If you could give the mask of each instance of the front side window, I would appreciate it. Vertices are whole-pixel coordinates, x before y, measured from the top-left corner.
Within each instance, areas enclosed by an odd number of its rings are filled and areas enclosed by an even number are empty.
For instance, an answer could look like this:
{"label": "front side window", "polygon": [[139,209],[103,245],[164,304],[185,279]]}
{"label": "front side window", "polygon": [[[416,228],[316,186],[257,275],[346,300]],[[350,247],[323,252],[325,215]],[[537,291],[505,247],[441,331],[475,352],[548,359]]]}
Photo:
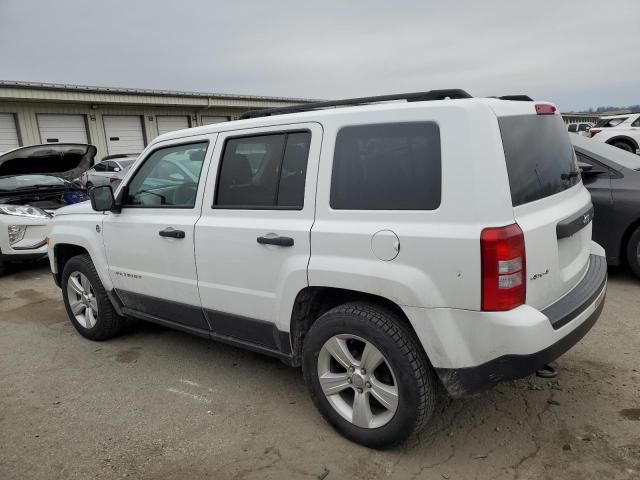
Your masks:
{"label": "front side window", "polygon": [[157,150],[150,154],[132,178],[128,186],[128,191],[124,206],[194,208],[197,190],[208,141],[162,148]]}
{"label": "front side window", "polygon": [[631,126],[634,127],[640,127],[640,117],[638,117],[632,124]]}
{"label": "front side window", "polygon": [[568,126],[568,131],[574,133],[577,131],[577,124],[572,124]]}
{"label": "front side window", "polygon": [[337,134],[333,165],[330,198],[330,204],[333,209],[368,210],[433,210],[439,207],[441,200],[441,151],[439,126],[433,122],[411,122],[367,125],[342,128]]}
{"label": "front side window", "polygon": [[222,208],[267,209],[302,209],[304,204],[304,194],[307,165],[311,136],[308,131],[262,135],[250,137],[234,138],[226,140],[219,173],[214,207]]}

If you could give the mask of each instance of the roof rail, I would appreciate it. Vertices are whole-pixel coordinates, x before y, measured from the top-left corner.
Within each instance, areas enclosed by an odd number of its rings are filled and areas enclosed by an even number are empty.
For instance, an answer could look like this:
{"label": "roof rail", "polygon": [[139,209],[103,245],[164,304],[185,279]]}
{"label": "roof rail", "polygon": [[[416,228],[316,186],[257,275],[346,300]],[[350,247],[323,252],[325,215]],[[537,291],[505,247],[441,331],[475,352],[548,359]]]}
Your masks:
{"label": "roof rail", "polygon": [[445,89],[441,90],[433,90],[425,92],[420,92],[355,98],[338,100],[307,103],[275,108],[249,111],[240,116],[240,119],[248,119],[290,113],[302,112],[331,107],[341,106],[358,105],[399,100],[404,100],[408,102],[441,100],[448,99],[473,98],[470,94],[463,90],[459,89]]}

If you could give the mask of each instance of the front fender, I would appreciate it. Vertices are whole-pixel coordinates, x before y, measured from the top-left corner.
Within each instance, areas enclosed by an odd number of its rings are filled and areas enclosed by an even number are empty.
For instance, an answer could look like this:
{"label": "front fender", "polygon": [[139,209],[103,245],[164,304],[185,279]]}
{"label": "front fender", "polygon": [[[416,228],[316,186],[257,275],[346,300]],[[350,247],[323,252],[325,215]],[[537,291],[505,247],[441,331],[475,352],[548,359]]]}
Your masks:
{"label": "front fender", "polygon": [[86,250],[90,256],[102,283],[105,289],[109,291],[113,289],[113,283],[108,273],[108,266],[102,239],[102,224],[104,215],[98,213],[89,215],[66,215],[54,218],[49,225],[49,232],[48,251],[51,269],[54,275],[58,275],[58,260],[56,256],[56,246],[69,245],[80,247]]}

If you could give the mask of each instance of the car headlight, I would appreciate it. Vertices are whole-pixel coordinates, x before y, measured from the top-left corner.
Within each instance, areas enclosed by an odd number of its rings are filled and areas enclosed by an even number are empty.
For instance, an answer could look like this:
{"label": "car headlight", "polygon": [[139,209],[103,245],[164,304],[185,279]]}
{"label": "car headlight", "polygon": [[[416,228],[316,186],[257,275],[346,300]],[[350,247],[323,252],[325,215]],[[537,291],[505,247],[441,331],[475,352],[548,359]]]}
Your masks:
{"label": "car headlight", "polygon": [[24,238],[27,227],[26,225],[8,225],[8,230],[9,242],[11,246],[20,241]]}
{"label": "car headlight", "polygon": [[35,218],[48,218],[49,216],[46,212],[36,207],[31,206],[15,205],[0,205],[0,214],[19,216]]}

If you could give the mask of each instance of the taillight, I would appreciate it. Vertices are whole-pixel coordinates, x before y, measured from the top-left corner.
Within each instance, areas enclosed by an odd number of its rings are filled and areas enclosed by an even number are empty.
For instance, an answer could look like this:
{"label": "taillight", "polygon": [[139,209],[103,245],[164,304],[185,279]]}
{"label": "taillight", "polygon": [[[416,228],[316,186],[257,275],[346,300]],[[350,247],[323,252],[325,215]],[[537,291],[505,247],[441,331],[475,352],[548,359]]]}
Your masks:
{"label": "taillight", "polygon": [[540,115],[554,114],[557,110],[555,106],[551,104],[545,104],[539,103],[541,104],[535,104],[535,109],[537,114]]}
{"label": "taillight", "polygon": [[481,304],[482,311],[503,311],[512,309],[525,303],[526,293],[526,264],[524,238],[521,228],[516,224],[501,227],[484,229],[481,234],[482,289]]}
{"label": "taillight", "polygon": [[111,176],[109,180],[110,182],[111,183],[112,183],[119,180],[120,179],[116,176]]}
{"label": "taillight", "polygon": [[598,133],[601,132],[601,129],[597,129],[591,128],[588,133],[590,138],[594,136]]}

